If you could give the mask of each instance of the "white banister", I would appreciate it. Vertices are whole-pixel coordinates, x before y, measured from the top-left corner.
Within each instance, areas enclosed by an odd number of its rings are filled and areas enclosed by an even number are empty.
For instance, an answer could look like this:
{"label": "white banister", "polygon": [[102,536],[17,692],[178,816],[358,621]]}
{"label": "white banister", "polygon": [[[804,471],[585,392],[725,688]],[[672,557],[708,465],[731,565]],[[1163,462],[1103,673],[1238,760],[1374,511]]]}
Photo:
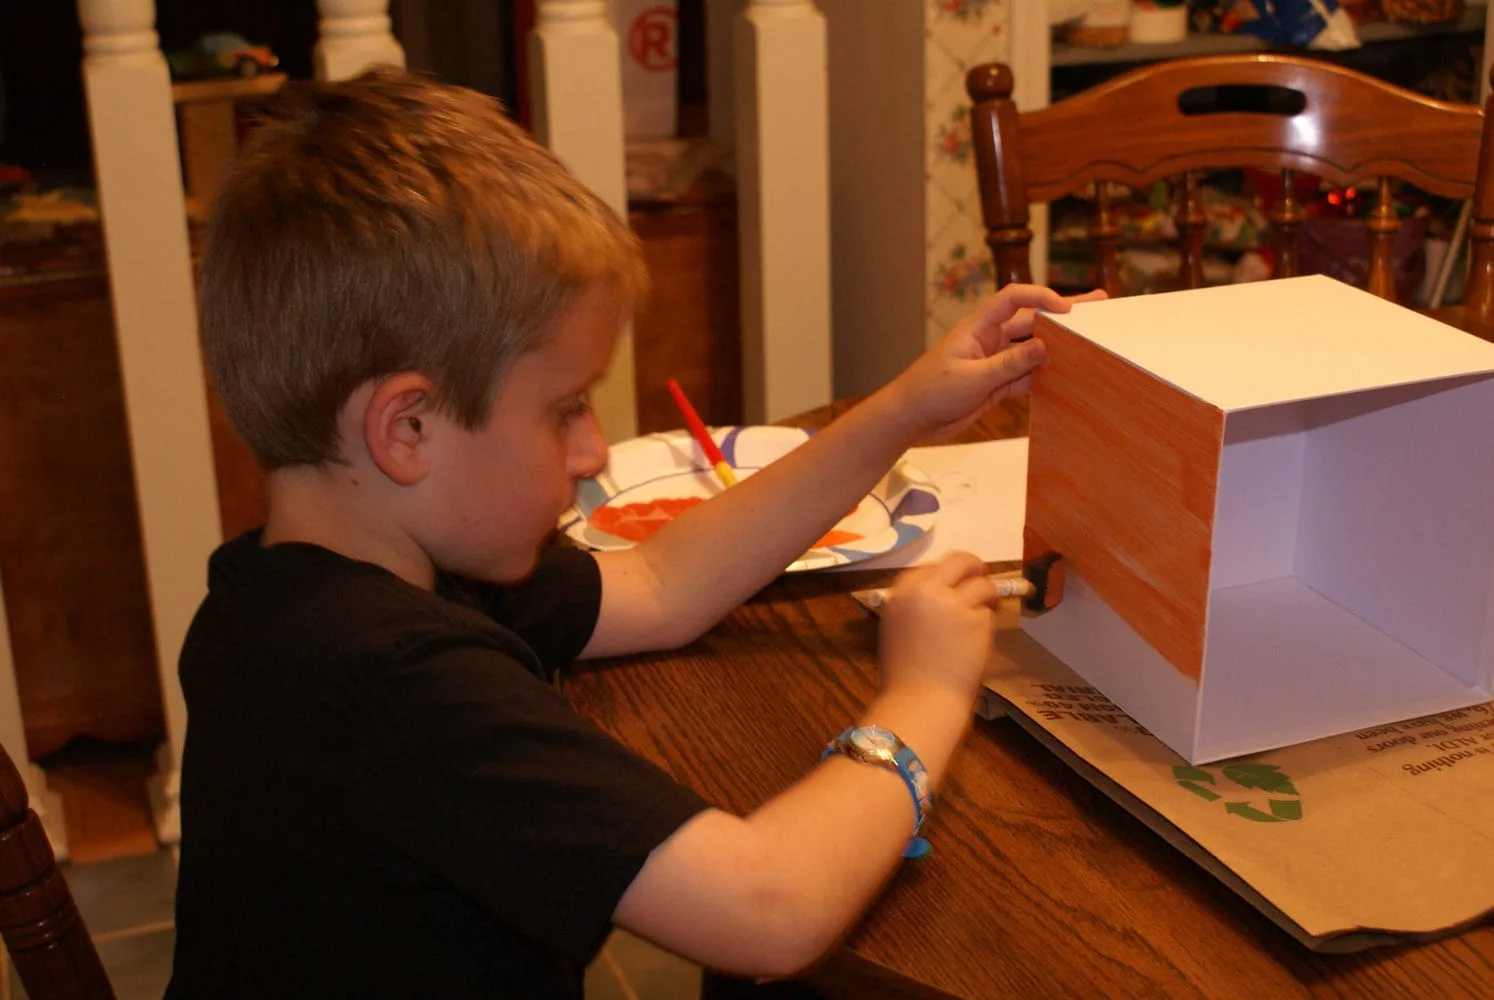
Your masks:
{"label": "white banister", "polygon": [[[1014,76],[1013,100],[1021,112],[1035,111],[1049,106],[1051,98],[1051,42],[1052,28],[1046,3],[1030,4],[1015,3],[1008,7],[1008,61]],[[1045,202],[1029,205],[1029,226],[1033,234],[1029,252],[1031,273],[1036,284],[1046,284],[1048,279],[1049,206]]]}
{"label": "white banister", "polygon": [[84,36],[83,73],[143,542],[156,651],[167,730],[152,791],[158,837],[167,844],[180,838],[175,794],[187,715],[177,677],[177,662],[188,625],[205,592],[206,562],[221,536],[182,182],[169,76],[154,28],[154,0],[77,0]]}
{"label": "white banister", "polygon": [[[627,214],[623,112],[619,40],[603,0],[539,0],[535,25],[528,41],[533,121],[536,136],[581,180],[626,220]],[[594,392],[593,403],[605,435],[613,442],[633,437],[637,432],[635,372],[631,329],[619,341],[610,372]]]}
{"label": "white banister", "polygon": [[63,811],[58,796],[48,788],[44,771],[29,759],[5,608],[3,590],[0,588],[0,741],[25,783],[31,806],[41,820],[54,854],[60,862],[68,858],[68,846]]}
{"label": "white banister", "polygon": [[735,106],[741,273],[744,411],[748,423],[772,421],[828,403],[832,398],[830,276],[827,41],[825,19],[811,0],[752,0],[737,20],[735,39]]}
{"label": "white banister", "polygon": [[404,50],[393,35],[387,0],[316,0],[320,16],[318,24],[318,39],[314,51],[314,73],[318,80],[339,80],[351,78],[373,65],[405,66]]}

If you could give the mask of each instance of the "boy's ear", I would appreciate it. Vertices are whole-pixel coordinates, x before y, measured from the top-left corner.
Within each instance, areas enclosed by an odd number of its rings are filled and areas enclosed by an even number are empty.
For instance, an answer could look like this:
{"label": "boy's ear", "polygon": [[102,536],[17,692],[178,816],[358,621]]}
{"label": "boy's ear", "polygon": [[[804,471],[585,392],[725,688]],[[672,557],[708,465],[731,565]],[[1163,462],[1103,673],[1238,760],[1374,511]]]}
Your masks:
{"label": "boy's ear", "polygon": [[431,455],[428,446],[433,429],[432,384],[428,378],[416,372],[400,372],[379,382],[372,391],[363,415],[363,433],[369,456],[383,474],[398,485],[411,486],[418,484],[429,472]]}

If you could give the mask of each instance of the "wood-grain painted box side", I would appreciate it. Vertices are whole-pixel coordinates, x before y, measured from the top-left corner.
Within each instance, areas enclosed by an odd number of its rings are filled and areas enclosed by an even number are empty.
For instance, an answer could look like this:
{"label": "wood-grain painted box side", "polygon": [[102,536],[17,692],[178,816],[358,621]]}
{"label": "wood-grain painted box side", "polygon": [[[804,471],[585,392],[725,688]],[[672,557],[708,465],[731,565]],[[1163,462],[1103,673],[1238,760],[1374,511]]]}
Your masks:
{"label": "wood-grain painted box side", "polygon": [[1202,668],[1214,520],[1224,422],[1223,412],[1167,384],[1042,315],[1036,332],[1048,347],[1049,360],[1033,377],[1024,559],[1055,550],[1064,556],[1070,572],[1079,576],[1149,644],[1186,676],[1198,681]]}

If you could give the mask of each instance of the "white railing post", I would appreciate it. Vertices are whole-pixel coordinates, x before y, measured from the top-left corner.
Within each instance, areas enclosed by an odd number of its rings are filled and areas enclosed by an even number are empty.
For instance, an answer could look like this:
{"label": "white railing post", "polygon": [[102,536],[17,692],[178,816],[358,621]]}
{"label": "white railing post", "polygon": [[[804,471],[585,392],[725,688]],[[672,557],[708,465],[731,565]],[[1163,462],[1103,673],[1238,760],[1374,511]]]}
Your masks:
{"label": "white railing post", "polygon": [[[1036,111],[1049,106],[1051,97],[1051,29],[1045,4],[1024,5],[1019,3],[1009,6],[1008,49],[1009,61],[1014,77],[1013,98],[1020,112]],[[1048,235],[1049,207],[1045,202],[1029,205],[1029,227],[1033,234],[1030,246],[1030,267],[1034,282],[1045,285],[1048,280]]]}
{"label": "white railing post", "polygon": [[339,80],[351,78],[373,65],[405,66],[405,53],[392,32],[388,0],[316,0],[319,12],[318,39],[314,51],[314,74],[318,80]]}
{"label": "white railing post", "polygon": [[[620,47],[604,0],[539,0],[535,25],[528,41],[533,122],[536,138],[549,148],[579,180],[588,186],[625,221],[628,216],[625,176],[625,156]],[[610,371],[594,392],[593,404],[606,437],[613,442],[633,437],[637,432],[635,372],[632,331],[629,327],[618,344]]]}
{"label": "white railing post", "polygon": [[829,206],[827,37],[825,19],[811,0],[751,0],[737,22],[735,41],[735,107],[741,271],[744,412],[749,424],[773,421],[828,403],[832,399]]}
{"label": "white railing post", "polygon": [[84,36],[83,71],[140,518],[157,659],[169,741],[161,750],[152,790],[158,836],[164,844],[180,839],[176,797],[187,716],[177,676],[177,662],[188,625],[205,592],[207,561],[221,535],[181,172],[169,74],[154,29],[154,0],[77,0]]}
{"label": "white railing post", "polygon": [[59,797],[47,787],[46,773],[29,759],[4,601],[3,589],[0,589],[0,741],[25,783],[31,807],[41,820],[54,854],[59,861],[66,860],[69,852],[63,811]]}

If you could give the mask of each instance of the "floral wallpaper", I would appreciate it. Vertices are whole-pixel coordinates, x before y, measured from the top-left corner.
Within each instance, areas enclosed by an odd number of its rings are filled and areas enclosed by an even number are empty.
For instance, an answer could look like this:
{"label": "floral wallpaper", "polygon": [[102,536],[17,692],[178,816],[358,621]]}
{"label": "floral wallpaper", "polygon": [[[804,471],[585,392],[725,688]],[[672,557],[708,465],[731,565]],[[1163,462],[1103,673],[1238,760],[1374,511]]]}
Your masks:
{"label": "floral wallpaper", "polygon": [[969,100],[963,81],[968,69],[983,62],[1008,60],[1009,54],[1007,7],[1018,0],[926,0],[925,18],[926,228],[926,338],[930,343],[939,338],[983,296],[991,292],[993,271],[985,241],[970,145]]}

